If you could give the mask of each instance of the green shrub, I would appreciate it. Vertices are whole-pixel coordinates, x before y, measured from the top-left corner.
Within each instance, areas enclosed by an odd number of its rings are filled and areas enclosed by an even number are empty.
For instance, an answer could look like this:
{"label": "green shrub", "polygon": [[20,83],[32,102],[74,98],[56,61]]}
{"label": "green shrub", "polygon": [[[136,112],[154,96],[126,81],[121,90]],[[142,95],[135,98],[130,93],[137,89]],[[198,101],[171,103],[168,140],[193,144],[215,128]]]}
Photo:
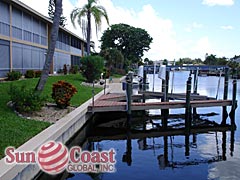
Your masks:
{"label": "green shrub", "polygon": [[35,72],[35,77],[38,78],[41,76],[42,71],[38,70],[36,71]]}
{"label": "green shrub", "polygon": [[11,100],[14,104],[14,108],[19,112],[29,112],[36,111],[40,110],[43,105],[44,105],[44,101],[46,100],[46,97],[41,96],[40,93],[34,91],[34,89],[29,89],[24,85],[20,87],[11,85],[10,88],[9,93]]}
{"label": "green shrub", "polygon": [[63,69],[58,69],[57,74],[63,74]]}
{"label": "green shrub", "polygon": [[72,74],[77,74],[78,70],[78,65],[73,65],[72,67],[71,65],[70,72]]}
{"label": "green shrub", "polygon": [[87,80],[87,82],[93,82],[95,80],[99,80],[100,76],[103,71],[104,65],[104,59],[100,56],[86,56],[81,59],[82,66],[81,69],[83,73],[83,75]]}
{"label": "green shrub", "polygon": [[18,71],[14,71],[7,73],[7,80],[11,81],[18,80],[21,78],[22,74]]}
{"label": "green shrub", "polygon": [[76,92],[77,94],[77,89],[71,84],[67,82],[63,81],[59,81],[55,83],[54,82],[52,89],[52,97],[55,101],[58,107],[61,108],[65,108],[70,105],[70,101],[72,97]]}
{"label": "green shrub", "polygon": [[25,78],[34,78],[35,77],[35,73],[34,70],[27,70],[25,74]]}

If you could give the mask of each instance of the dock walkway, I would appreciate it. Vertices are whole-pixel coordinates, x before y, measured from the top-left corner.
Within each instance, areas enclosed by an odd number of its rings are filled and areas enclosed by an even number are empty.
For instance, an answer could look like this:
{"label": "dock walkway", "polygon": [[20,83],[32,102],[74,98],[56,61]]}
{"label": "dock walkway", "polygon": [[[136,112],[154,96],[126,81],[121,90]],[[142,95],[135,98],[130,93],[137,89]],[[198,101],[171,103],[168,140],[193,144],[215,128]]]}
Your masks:
{"label": "dock walkway", "polygon": [[[122,90],[122,86],[121,82],[114,82],[109,84],[110,92],[107,94],[103,95],[92,104],[88,107],[89,112],[101,112],[122,111],[126,111],[127,109],[126,96],[125,91]],[[132,102],[132,111],[144,110],[155,109],[168,109],[185,108],[187,103],[183,100],[180,101],[160,102]],[[193,95],[190,104],[192,108],[212,107],[217,106],[231,106],[232,104],[232,100],[216,100],[212,98],[209,98],[206,96]],[[149,98],[150,98],[154,96],[160,98],[163,94],[159,92],[144,92],[146,96],[144,97]],[[181,93],[182,94],[169,94],[169,97],[177,98],[182,99],[180,98],[184,98],[185,94]],[[139,100],[142,98],[142,94],[137,94],[139,95],[134,95],[132,96],[133,100]]]}
{"label": "dock walkway", "polygon": [[[116,101],[116,99],[120,99],[125,98],[125,95],[117,94],[106,94],[108,95],[104,95],[94,102],[94,106],[90,105],[88,108],[89,111],[100,112],[121,111],[126,111],[127,109],[127,103],[125,102],[120,101]],[[185,108],[187,102],[183,101],[173,101],[171,102],[148,102],[144,103],[140,102],[133,102],[131,107],[133,112],[134,111],[140,110],[159,109],[168,109]],[[191,107],[193,108],[221,106],[231,106],[233,101],[229,100],[198,100],[196,101],[190,101]]]}

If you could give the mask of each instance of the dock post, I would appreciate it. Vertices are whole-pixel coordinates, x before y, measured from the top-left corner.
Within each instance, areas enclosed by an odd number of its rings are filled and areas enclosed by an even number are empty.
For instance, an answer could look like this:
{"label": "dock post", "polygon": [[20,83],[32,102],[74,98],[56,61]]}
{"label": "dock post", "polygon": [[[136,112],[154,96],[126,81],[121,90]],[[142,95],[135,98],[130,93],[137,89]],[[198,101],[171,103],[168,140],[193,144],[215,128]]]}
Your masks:
{"label": "dock post", "polygon": [[197,74],[197,70],[194,70],[194,82],[193,93],[196,94],[197,94],[198,83]]}
{"label": "dock post", "polygon": [[168,88],[169,84],[169,76],[170,72],[168,71],[166,71],[165,79],[162,79],[162,88],[163,96],[162,101],[164,102],[168,101],[168,90],[169,86]]}
{"label": "dock post", "polygon": [[[194,70],[194,77],[193,90],[193,94],[197,94],[198,82],[198,76],[197,78],[198,74],[197,76],[197,70]],[[193,108],[193,117],[196,118],[197,116],[197,109],[195,108]]]}
{"label": "dock post", "polygon": [[131,115],[131,111],[132,95],[132,83],[133,75],[134,74],[130,73],[127,75],[126,82],[126,89],[127,105],[127,116],[130,117]]}
{"label": "dock post", "polygon": [[170,71],[167,70],[166,73],[165,88],[165,101],[168,101],[168,95],[169,85],[169,81]]}
{"label": "dock post", "polygon": [[145,103],[145,98],[146,84],[147,74],[145,68],[143,70],[143,80],[142,87],[143,91],[142,102]]}
{"label": "dock post", "polygon": [[237,93],[237,82],[235,78],[233,81],[232,97],[232,106],[230,114],[231,124],[232,128],[236,128],[235,119],[235,111],[237,107],[236,95]]}
{"label": "dock post", "polygon": [[162,80],[162,89],[163,97],[161,99],[162,102],[166,101],[165,100],[165,94],[166,82],[163,78]]}
{"label": "dock post", "polygon": [[[228,94],[228,89],[229,73],[229,68],[227,67],[225,68],[224,81],[224,90],[223,99],[226,100],[227,100]],[[227,107],[225,106],[223,106],[222,111],[222,120],[221,124],[226,125],[226,120],[228,116],[227,109]]]}
{"label": "dock post", "polygon": [[186,94],[186,98],[185,113],[185,124],[186,132],[190,133],[188,132],[190,132],[191,124],[191,106],[190,102],[191,94],[191,79],[193,78],[189,77],[187,81]]}
{"label": "dock post", "polygon": [[[168,95],[169,77],[170,71],[166,71],[166,73],[165,80],[162,80],[162,88],[163,96],[161,101],[164,102],[168,102]],[[162,108],[161,113],[163,117],[162,122],[163,127],[166,128],[167,128],[168,120],[169,113],[169,109],[163,109]]]}

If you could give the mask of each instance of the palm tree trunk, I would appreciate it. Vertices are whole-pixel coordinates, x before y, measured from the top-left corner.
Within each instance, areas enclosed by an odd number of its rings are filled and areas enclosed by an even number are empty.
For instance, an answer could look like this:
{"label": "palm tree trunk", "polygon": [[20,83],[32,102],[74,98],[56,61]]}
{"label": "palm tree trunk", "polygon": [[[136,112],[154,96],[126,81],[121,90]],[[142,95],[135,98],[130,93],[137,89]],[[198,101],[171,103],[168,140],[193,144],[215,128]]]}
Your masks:
{"label": "palm tree trunk", "polygon": [[87,24],[88,22],[87,27],[87,54],[89,57],[90,53],[90,46],[91,32],[91,13],[89,10],[87,16],[87,22],[88,20]]}
{"label": "palm tree trunk", "polygon": [[50,69],[51,64],[52,64],[54,52],[55,50],[56,43],[58,36],[59,25],[60,21],[60,17],[62,13],[62,0],[56,0],[55,6],[55,10],[53,22],[52,28],[51,30],[50,41],[48,45],[48,49],[44,66],[42,72],[41,76],[36,87],[35,88],[36,91],[42,92],[46,83],[47,79],[49,75]]}

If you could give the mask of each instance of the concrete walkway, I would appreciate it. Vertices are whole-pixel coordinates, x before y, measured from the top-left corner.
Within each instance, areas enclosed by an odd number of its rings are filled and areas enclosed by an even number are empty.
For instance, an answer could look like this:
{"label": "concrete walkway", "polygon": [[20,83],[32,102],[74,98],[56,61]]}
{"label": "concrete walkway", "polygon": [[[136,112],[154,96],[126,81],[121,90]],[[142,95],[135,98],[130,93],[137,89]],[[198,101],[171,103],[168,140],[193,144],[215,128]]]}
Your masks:
{"label": "concrete walkway", "polygon": [[122,90],[122,81],[123,81],[125,77],[121,77],[123,78],[113,78],[112,82],[109,82],[108,86],[109,84],[110,93],[115,93],[119,94],[120,93],[124,93],[125,95],[125,91]]}

